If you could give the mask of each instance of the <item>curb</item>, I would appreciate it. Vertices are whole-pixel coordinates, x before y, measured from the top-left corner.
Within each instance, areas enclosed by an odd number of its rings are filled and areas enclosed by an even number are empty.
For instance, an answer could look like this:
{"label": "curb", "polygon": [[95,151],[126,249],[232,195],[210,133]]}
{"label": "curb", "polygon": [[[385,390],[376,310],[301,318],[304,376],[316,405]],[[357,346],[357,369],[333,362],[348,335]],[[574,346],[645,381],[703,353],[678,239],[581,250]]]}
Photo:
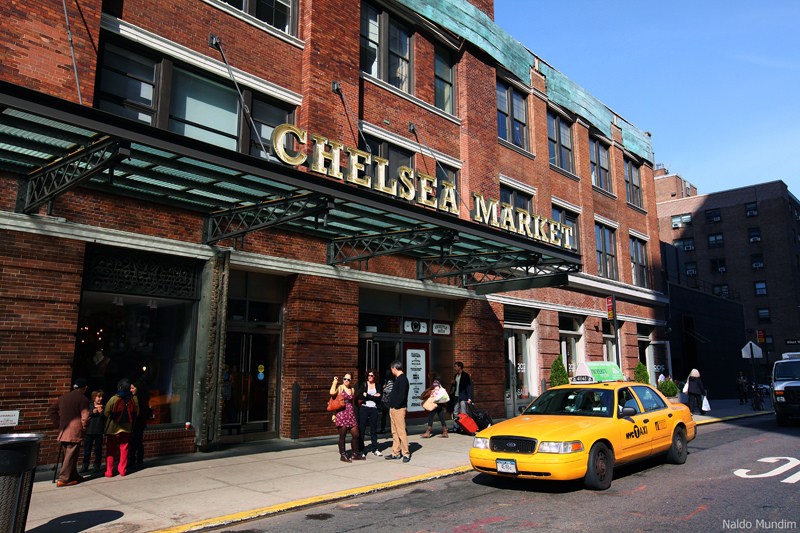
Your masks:
{"label": "curb", "polygon": [[705,425],[729,420],[749,418],[765,415],[774,414],[774,411],[758,411],[753,413],[732,415],[724,417],[716,418],[708,419],[710,420],[697,421],[695,425]]}
{"label": "curb", "polygon": [[281,513],[298,510],[314,506],[365,495],[381,491],[458,475],[473,470],[469,464],[445,470],[440,470],[403,479],[366,486],[293,501],[262,508],[199,521],[169,528],[155,530],[151,533],[178,533],[198,531],[230,525],[240,522],[262,518]]}

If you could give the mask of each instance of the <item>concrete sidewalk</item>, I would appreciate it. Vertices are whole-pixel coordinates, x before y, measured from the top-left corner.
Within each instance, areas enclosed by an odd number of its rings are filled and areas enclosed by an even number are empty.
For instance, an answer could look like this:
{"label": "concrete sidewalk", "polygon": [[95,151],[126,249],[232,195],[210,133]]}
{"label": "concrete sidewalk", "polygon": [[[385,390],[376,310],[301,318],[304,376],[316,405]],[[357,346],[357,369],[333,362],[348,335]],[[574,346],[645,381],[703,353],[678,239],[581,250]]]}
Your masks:
{"label": "concrete sidewalk", "polygon": [[[449,438],[419,438],[425,426],[411,425],[408,433],[413,460],[406,464],[370,454],[364,462],[344,463],[340,461],[335,439],[318,439],[303,442],[269,441],[236,445],[219,451],[146,460],[143,468],[133,470],[124,478],[95,476],[76,486],[57,488],[52,482],[53,469],[37,472],[26,529],[30,533],[68,533],[81,531],[127,533],[155,531],[172,532],[199,530],[336,500],[470,471],[468,454],[473,437],[451,433]],[[766,414],[772,411],[754,412],[749,405],[740,406],[737,400],[719,400],[711,402],[712,412],[694,417],[701,425],[728,419]],[[387,455],[391,450],[391,435],[380,435],[381,449]],[[433,432],[439,434],[438,421]]]}

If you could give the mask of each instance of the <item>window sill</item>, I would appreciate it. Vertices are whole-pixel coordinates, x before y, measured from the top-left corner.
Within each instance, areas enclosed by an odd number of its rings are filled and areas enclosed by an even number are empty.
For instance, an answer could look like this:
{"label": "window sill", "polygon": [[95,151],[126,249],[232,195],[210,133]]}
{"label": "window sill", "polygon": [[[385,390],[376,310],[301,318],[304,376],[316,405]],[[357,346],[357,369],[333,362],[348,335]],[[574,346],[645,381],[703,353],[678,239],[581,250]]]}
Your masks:
{"label": "window sill", "polygon": [[580,177],[555,165],[550,164],[550,169],[571,179],[577,182],[581,181]]}
{"label": "window sill", "polygon": [[515,145],[509,142],[504,139],[498,137],[498,142],[500,145],[512,150],[532,160],[536,159],[534,154],[525,149]]}
{"label": "window sill", "polygon": [[592,187],[594,191],[615,200],[617,199],[617,196],[611,192],[597,186],[593,184]]}
{"label": "window sill", "polygon": [[645,215],[649,213],[643,208],[634,204],[632,204],[629,202],[627,202],[627,206],[631,209]]}

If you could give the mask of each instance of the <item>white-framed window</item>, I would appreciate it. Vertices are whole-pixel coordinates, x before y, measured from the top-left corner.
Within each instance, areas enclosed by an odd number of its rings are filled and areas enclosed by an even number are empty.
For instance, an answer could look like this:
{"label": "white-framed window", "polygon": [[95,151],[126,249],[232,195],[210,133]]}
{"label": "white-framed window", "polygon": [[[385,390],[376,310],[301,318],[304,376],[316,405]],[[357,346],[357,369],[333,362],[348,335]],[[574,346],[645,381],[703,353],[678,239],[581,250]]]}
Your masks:
{"label": "white-framed window", "polygon": [[650,279],[647,254],[647,243],[643,240],[630,236],[630,243],[631,265],[633,285],[645,288],[650,288]]}
{"label": "white-framed window", "polygon": [[559,314],[559,331],[561,355],[569,376],[572,377],[577,367],[583,359],[581,352],[582,322],[580,318],[569,315]]}
{"label": "white-framed window", "polygon": [[405,92],[410,93],[412,86],[412,30],[408,25],[387,11],[369,3],[363,3],[361,11],[361,55],[360,60],[361,70]]}
{"label": "white-framed window", "polygon": [[596,255],[598,267],[598,275],[606,278],[615,280],[619,279],[617,260],[617,253],[616,234],[614,229],[596,222],[595,225],[596,250]]}
{"label": "white-framed window", "polygon": [[549,163],[570,173],[574,173],[573,145],[572,138],[572,124],[560,115],[552,111],[548,111],[547,119],[548,127],[548,139]]}
{"label": "white-framed window", "polygon": [[528,149],[528,131],[527,104],[525,96],[508,83],[498,79],[496,84],[497,106],[497,117],[498,137],[523,149]]}
{"label": "white-framed window", "polygon": [[607,145],[597,139],[592,137],[590,140],[590,158],[592,182],[593,185],[610,193],[613,193],[611,176],[609,170],[609,157]]}
{"label": "white-framed window", "polygon": [[638,207],[642,207],[643,203],[640,172],[640,167],[634,163],[631,159],[625,158],[624,162],[625,170],[626,198],[628,203]]}
{"label": "white-framed window", "polygon": [[436,45],[434,51],[434,80],[435,106],[444,111],[451,114],[455,113],[454,96],[454,62],[452,52],[442,46]]}

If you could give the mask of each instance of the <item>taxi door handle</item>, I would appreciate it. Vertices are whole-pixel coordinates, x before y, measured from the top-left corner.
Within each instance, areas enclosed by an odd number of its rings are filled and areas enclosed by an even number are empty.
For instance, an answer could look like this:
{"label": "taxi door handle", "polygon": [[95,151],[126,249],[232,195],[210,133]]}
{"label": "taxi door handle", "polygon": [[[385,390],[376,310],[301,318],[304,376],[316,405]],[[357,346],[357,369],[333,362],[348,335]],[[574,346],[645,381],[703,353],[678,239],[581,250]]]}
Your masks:
{"label": "taxi door handle", "polygon": [[668,413],[668,417],[671,417],[669,418],[673,417],[673,415],[671,412],[669,415]]}
{"label": "taxi door handle", "polygon": [[646,423],[644,424],[649,423],[649,419],[644,419],[643,422]]}

